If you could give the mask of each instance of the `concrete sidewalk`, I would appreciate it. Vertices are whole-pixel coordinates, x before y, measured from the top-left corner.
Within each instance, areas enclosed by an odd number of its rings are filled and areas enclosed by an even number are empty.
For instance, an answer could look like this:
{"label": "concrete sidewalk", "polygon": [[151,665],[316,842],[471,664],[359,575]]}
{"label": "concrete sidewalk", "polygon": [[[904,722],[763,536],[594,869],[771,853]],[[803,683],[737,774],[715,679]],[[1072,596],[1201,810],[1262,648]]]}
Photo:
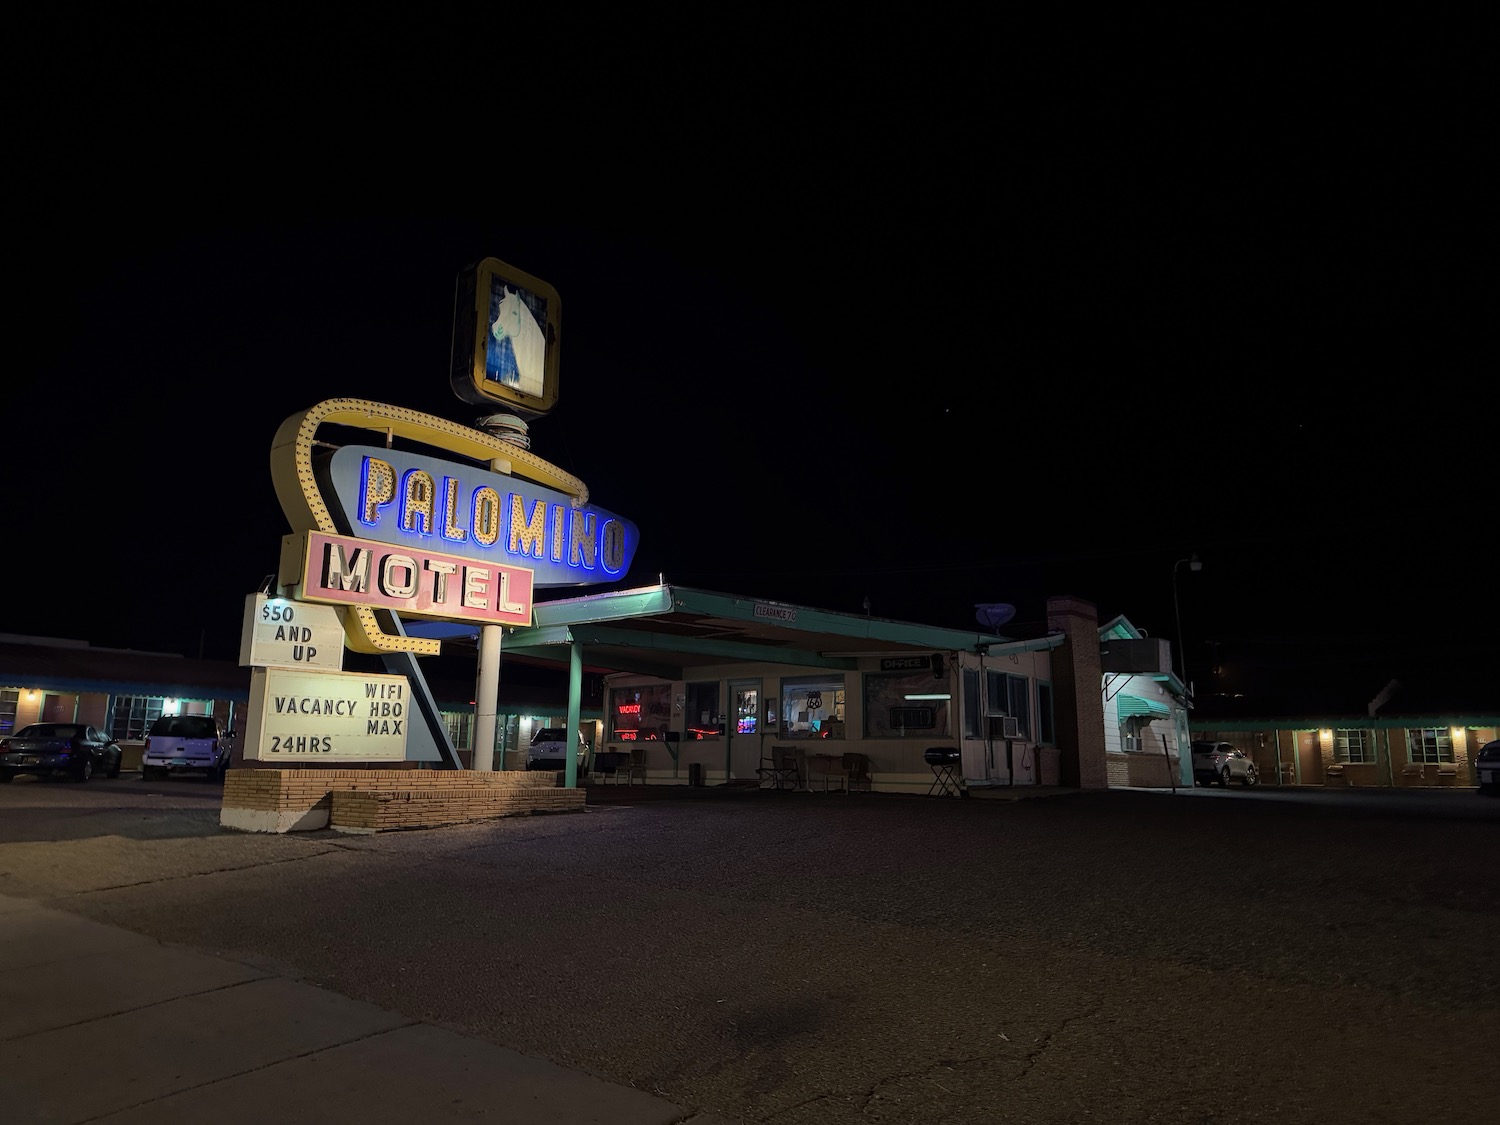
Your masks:
{"label": "concrete sidewalk", "polygon": [[493,1121],[516,1125],[731,1125],[727,1119],[686,1109],[640,1090],[611,1083],[321,989],[16,898],[0,895],[0,1116],[10,1125],[80,1122],[247,1125],[344,1122]]}

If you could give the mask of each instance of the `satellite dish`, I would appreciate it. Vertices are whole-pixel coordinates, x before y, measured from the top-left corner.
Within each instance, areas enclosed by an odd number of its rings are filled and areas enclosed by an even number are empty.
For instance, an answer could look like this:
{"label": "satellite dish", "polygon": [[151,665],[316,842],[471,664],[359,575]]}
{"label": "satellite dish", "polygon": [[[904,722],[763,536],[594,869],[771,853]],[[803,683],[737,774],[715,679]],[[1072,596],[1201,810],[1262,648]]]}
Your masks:
{"label": "satellite dish", "polygon": [[994,629],[1010,621],[1016,615],[1016,607],[1008,603],[981,603],[976,605],[976,618],[979,623],[990,629]]}

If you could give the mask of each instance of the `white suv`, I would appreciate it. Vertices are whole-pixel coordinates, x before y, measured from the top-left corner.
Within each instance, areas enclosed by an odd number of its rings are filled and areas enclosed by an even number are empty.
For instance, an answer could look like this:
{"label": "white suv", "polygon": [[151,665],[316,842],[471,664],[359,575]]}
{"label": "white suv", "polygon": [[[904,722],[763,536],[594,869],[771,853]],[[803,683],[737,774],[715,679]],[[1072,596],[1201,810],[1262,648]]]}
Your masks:
{"label": "white suv", "polygon": [[1195,783],[1206,785],[1219,784],[1227,787],[1233,779],[1244,786],[1255,786],[1258,782],[1258,771],[1253,760],[1228,742],[1194,741],[1191,747]]}
{"label": "white suv", "polygon": [[[565,728],[541,728],[534,735],[528,748],[526,769],[531,770],[562,770],[566,769],[567,749],[567,732]],[[580,731],[578,739],[578,757],[580,774],[586,769],[588,745]]]}
{"label": "white suv", "polygon": [[230,760],[232,731],[226,731],[221,721],[209,715],[176,715],[161,717],[154,722],[145,740],[142,758],[142,780],[165,776],[185,770],[205,772],[210,780],[221,780]]}

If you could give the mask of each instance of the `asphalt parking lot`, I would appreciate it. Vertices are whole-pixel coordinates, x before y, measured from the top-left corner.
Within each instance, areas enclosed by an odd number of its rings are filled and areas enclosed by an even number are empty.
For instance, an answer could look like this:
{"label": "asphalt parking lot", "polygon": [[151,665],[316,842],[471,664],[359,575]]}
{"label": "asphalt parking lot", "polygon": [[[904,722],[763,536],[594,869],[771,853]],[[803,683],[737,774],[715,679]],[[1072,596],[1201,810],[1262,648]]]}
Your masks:
{"label": "asphalt parking lot", "polygon": [[647,794],[639,786],[592,789],[586,812],[368,837],[241,834],[217,826],[218,787],[190,777],[147,783],[129,774],[82,785],[21,779],[0,790],[0,892],[465,1034],[725,1120],[820,1125],[855,1122],[1485,1122],[1497,1088],[1483,1050],[1500,1032],[1500,984],[1492,970],[1500,892],[1487,870],[1500,826],[1500,801],[1463,791],[1405,794],[1198,790],[1056,794],[1045,799],[982,800],[710,790]]}

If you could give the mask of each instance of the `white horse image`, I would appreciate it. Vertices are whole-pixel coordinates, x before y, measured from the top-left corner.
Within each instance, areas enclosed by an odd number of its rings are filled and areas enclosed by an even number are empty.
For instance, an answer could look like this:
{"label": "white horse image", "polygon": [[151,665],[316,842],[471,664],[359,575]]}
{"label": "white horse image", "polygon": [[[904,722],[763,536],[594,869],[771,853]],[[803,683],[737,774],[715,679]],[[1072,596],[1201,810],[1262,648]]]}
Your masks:
{"label": "white horse image", "polygon": [[494,321],[490,327],[490,341],[487,350],[487,375],[530,395],[540,398],[544,391],[545,333],[518,292],[506,287]]}

